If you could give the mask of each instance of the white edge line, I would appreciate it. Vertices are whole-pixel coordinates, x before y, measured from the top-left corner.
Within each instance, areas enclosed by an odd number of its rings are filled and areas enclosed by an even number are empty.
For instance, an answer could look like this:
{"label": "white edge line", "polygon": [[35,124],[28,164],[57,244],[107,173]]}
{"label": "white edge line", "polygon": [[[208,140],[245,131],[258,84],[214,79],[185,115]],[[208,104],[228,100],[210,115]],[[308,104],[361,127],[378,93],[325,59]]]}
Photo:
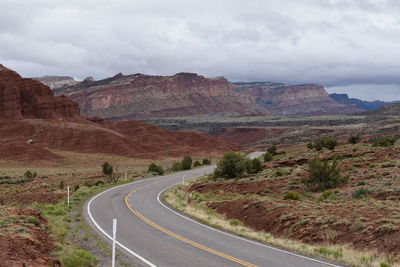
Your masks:
{"label": "white edge line", "polygon": [[[96,199],[96,198],[109,191],[125,186],[131,185],[140,182],[144,181],[148,181],[150,179],[146,179],[146,180],[135,181],[135,182],[114,187],[104,191],[95,196],[88,202],[87,207],[87,211],[89,216],[93,223],[100,232],[109,239],[112,240],[112,237],[108,234],[107,234],[105,230],[99,226],[99,225],[94,219],[91,213],[90,208],[92,201]],[[157,267],[157,266],[138,254],[128,248],[119,242],[117,240],[116,243],[117,244],[122,248],[132,255],[139,259],[143,262],[152,267]]]}
{"label": "white edge line", "polygon": [[[166,209],[185,219],[202,226],[214,231],[245,241],[254,244],[268,248],[274,250],[305,259],[316,262],[336,267],[340,267],[342,266],[338,265],[323,261],[309,257],[294,253],[271,246],[257,242],[235,235],[222,231],[201,223],[186,216],[170,208],[160,201],[160,198],[161,194],[170,188],[177,185],[181,183],[182,182],[178,182],[165,188],[157,194],[157,201]],[[203,175],[203,174],[190,178],[190,180],[199,177]]]}

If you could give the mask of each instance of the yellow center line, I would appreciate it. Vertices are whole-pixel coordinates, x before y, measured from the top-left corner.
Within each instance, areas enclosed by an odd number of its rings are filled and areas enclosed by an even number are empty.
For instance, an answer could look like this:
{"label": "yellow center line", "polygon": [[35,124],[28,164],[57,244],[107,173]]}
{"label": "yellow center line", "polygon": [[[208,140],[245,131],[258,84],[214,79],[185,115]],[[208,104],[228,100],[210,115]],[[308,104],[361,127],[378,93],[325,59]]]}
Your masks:
{"label": "yellow center line", "polygon": [[[156,181],[158,182],[151,183],[140,187],[130,192],[125,198],[125,202],[130,211],[145,222],[151,226],[163,232],[168,235],[180,240],[186,243],[203,250],[216,255],[240,264],[244,266],[253,267],[257,267],[257,265],[252,264],[248,262],[238,259],[232,256],[226,254],[207,247],[175,233],[170,231],[155,223],[141,214],[141,213],[134,209],[129,202],[129,198],[136,192],[142,189],[151,185],[158,183],[162,181]],[[168,181],[167,179],[163,181]]]}

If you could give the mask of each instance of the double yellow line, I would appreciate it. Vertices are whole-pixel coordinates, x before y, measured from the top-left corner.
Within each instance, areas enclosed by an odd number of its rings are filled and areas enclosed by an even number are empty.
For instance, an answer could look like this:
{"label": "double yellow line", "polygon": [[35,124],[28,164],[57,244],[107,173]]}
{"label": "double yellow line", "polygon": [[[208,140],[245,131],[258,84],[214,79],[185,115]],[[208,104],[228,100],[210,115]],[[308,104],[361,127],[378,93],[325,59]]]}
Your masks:
{"label": "double yellow line", "polygon": [[175,233],[170,231],[155,223],[141,214],[141,213],[134,209],[129,202],[129,198],[136,192],[144,188],[157,183],[162,182],[160,181],[152,183],[140,187],[130,192],[125,198],[125,202],[130,211],[145,222],[151,226],[157,229],[166,234],[184,242],[198,248],[213,254],[224,258],[240,264],[244,266],[253,267],[257,267],[257,265],[252,264],[248,262],[238,259],[232,256],[226,254],[207,247]]}

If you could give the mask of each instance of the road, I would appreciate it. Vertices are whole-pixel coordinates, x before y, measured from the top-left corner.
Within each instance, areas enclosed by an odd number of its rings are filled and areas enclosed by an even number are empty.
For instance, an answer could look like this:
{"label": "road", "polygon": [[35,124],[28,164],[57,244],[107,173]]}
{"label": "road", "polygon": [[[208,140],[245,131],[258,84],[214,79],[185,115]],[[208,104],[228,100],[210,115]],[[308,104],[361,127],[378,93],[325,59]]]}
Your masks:
{"label": "road", "polygon": [[[181,182],[183,177],[187,180],[195,178],[213,170],[215,166],[209,166],[178,173],[141,180],[109,189],[95,196],[86,203],[84,210],[84,215],[89,225],[107,240],[111,240],[112,224],[112,218],[118,219],[117,243],[119,249],[125,253],[130,261],[136,266],[172,266],[176,267],[185,266],[266,266],[270,267],[281,266],[302,266],[306,267],[323,266],[339,266],[320,259],[312,258],[239,237],[204,225],[170,209],[160,200],[162,192],[174,185]],[[254,152],[251,157],[261,156],[262,152]]]}

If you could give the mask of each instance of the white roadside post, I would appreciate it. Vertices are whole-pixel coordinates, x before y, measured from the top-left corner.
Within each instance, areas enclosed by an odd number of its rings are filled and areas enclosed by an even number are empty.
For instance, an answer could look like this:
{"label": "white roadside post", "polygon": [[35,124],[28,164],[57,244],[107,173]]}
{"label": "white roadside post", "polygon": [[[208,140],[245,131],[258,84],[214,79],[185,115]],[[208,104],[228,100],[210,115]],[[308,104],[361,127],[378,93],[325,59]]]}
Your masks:
{"label": "white roadside post", "polygon": [[182,176],[182,185],[184,185],[185,178],[186,177]]}
{"label": "white roadside post", "polygon": [[70,188],[68,185],[67,190],[67,205],[70,206]]}
{"label": "white roadside post", "polygon": [[127,181],[127,173],[125,171],[125,181]]}
{"label": "white roadside post", "polygon": [[116,240],[117,224],[117,219],[113,219],[113,235],[112,252],[112,267],[115,267],[115,256]]}

